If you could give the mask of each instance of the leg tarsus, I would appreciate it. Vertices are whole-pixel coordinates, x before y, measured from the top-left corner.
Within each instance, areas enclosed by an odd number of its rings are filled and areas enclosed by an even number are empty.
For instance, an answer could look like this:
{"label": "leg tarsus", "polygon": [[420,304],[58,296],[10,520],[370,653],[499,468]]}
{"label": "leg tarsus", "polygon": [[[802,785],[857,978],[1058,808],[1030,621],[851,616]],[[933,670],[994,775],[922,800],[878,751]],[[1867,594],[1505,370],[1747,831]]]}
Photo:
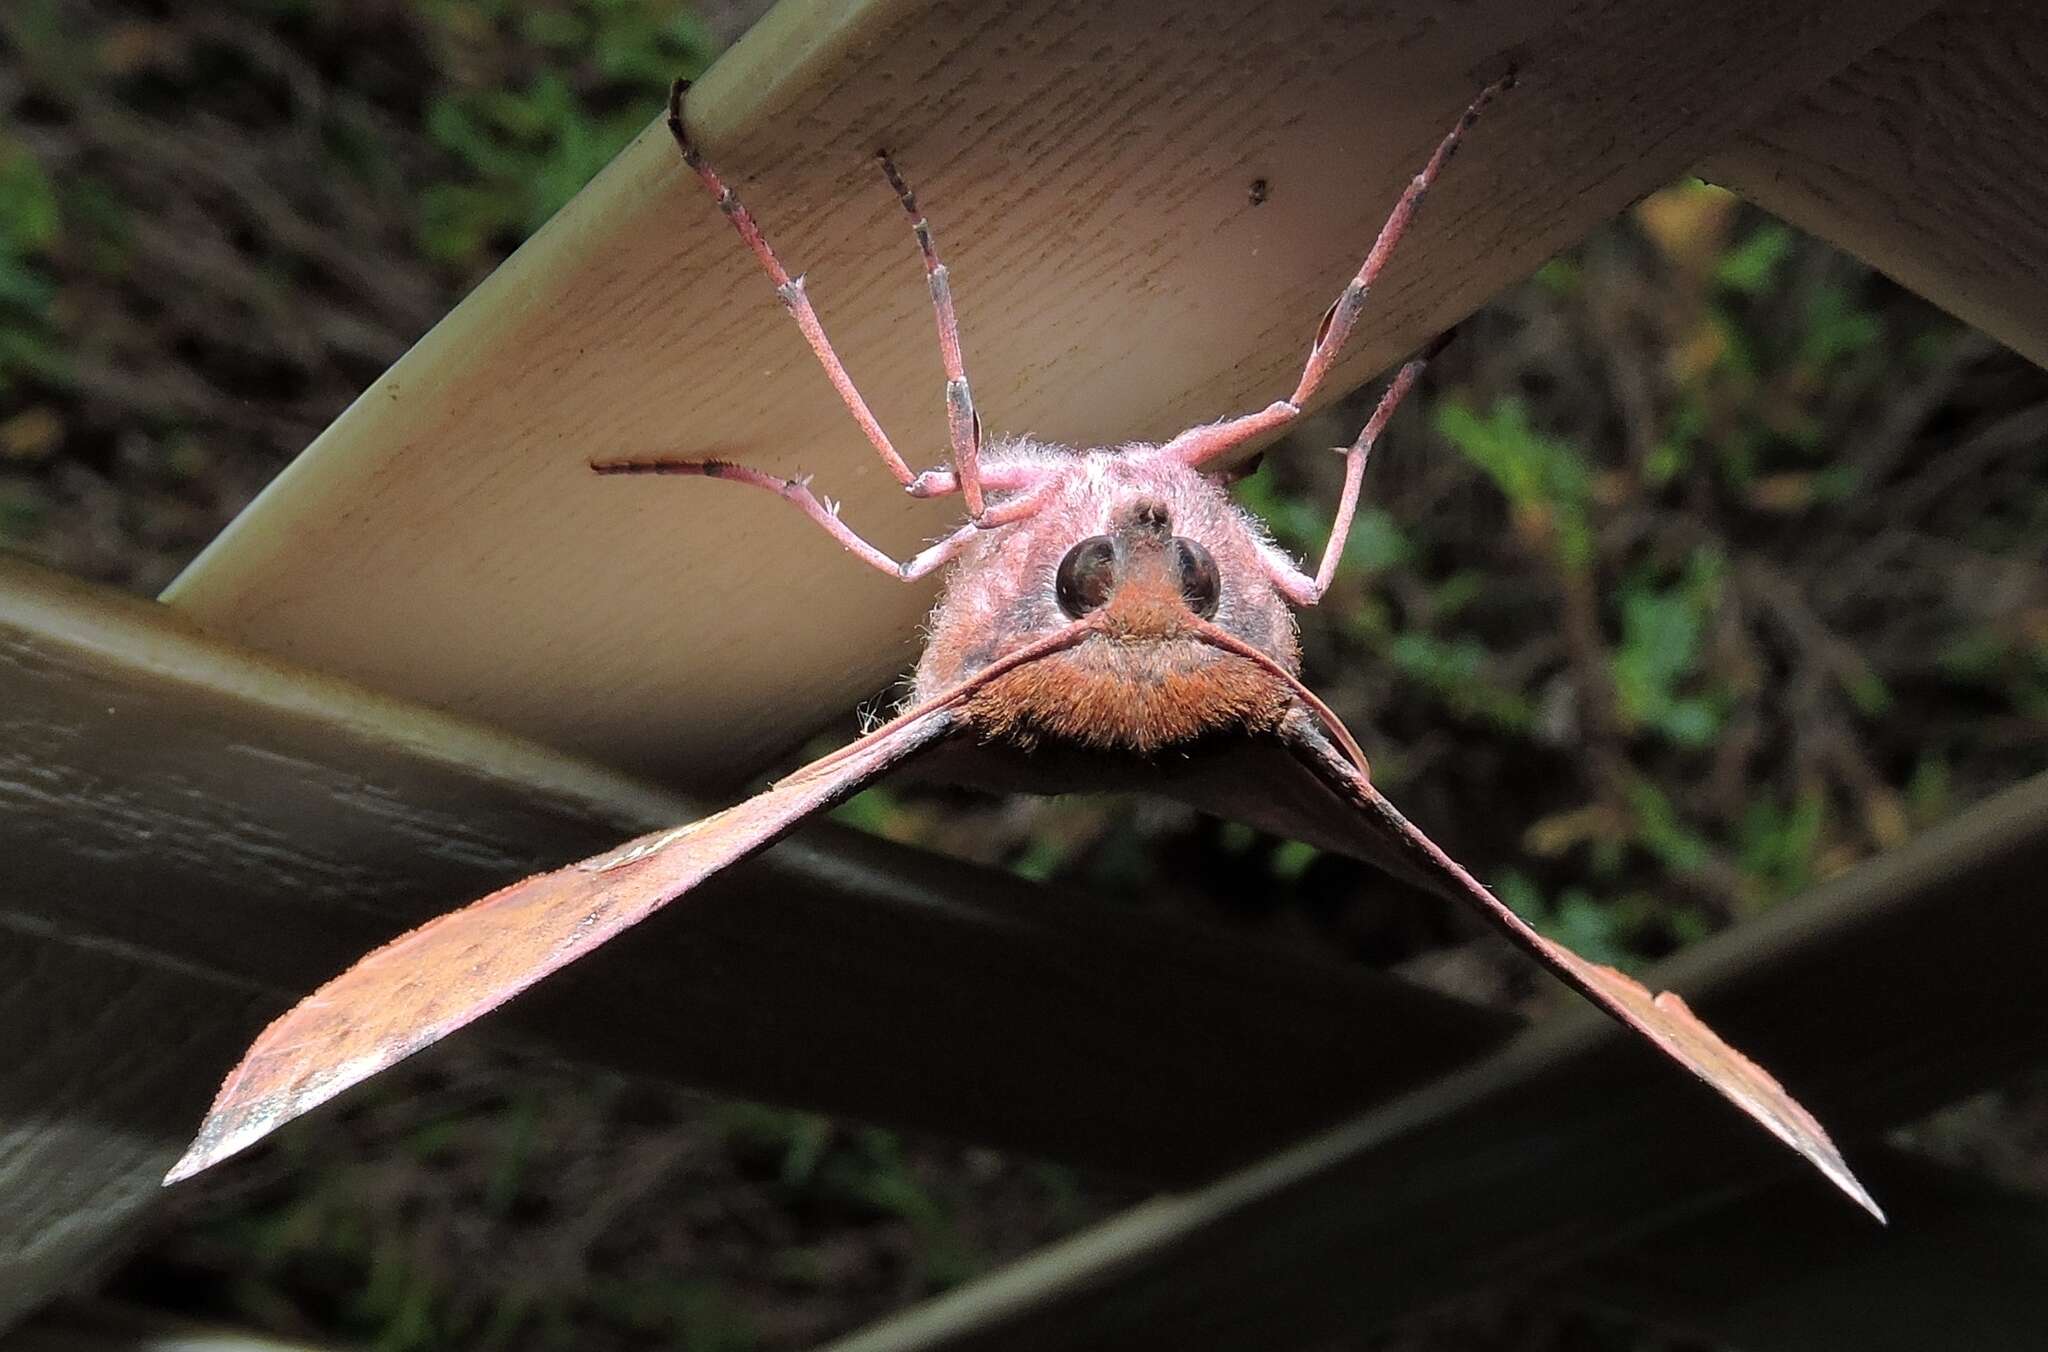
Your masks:
{"label": "leg tarsus", "polygon": [[809,475],[791,479],[720,460],[641,459],[591,463],[592,471],[601,475],[626,475],[633,474],[680,475],[729,480],[772,492],[794,505],[849,552],[876,569],[899,579],[905,577],[904,566],[858,535],[838,517],[838,504],[819,498],[811,489]]}
{"label": "leg tarsus", "polygon": [[899,562],[854,532],[839,516],[838,504],[812,493],[808,474],[789,479],[727,461],[646,458],[591,463],[591,470],[600,475],[676,475],[724,479],[772,492],[795,506],[849,552],[877,570],[903,581],[916,581],[944,565],[979,532],[1015,522],[1035,513],[1058,481],[1050,477],[984,512],[980,521],[970,521],[906,561]]}
{"label": "leg tarsus", "polygon": [[1261,560],[1274,584],[1295,606],[1313,606],[1325,594],[1340,563],[1357,508],[1367,459],[1386,425],[1427,364],[1450,340],[1453,331],[1447,331],[1415,358],[1405,363],[1384,391],[1374,411],[1352,445],[1342,450],[1346,463],[1345,482],[1323,555],[1314,577],[1305,574],[1276,549],[1261,550]]}
{"label": "leg tarsus", "polygon": [[971,519],[981,520],[986,506],[977,462],[981,443],[981,427],[965,372],[956,313],[950,287],[950,272],[937,255],[934,234],[913,193],[886,149],[876,154],[881,170],[908,215],[927,275],[946,380],[945,393],[950,448],[956,481]]}
{"label": "leg tarsus", "polygon": [[826,336],[805,291],[802,277],[792,278],[772,250],[756,222],[734,192],[706,162],[686,130],[682,113],[689,82],[678,79],[672,86],[667,124],[685,163],[704,184],[773,285],[839,397],[898,483],[909,485],[915,477],[870,410]]}
{"label": "leg tarsus", "polygon": [[1290,403],[1304,406],[1323,380],[1349,336],[1371,288],[1411,222],[1423,198],[1487,104],[1514,85],[1517,74],[1512,70],[1478,92],[1439,144],[1422,170],[1410,180],[1356,273],[1324,318]]}
{"label": "leg tarsus", "polygon": [[[1161,453],[1195,467],[1209,463],[1227,452],[1298,417],[1331,368],[1361,314],[1370,289],[1411,221],[1424,195],[1484,107],[1498,94],[1514,86],[1516,74],[1513,70],[1480,91],[1440,143],[1421,172],[1410,181],[1355,274],[1321,319],[1310,353],[1293,394],[1259,412],[1187,430],[1162,446]],[[1425,360],[1434,353],[1434,347],[1419,360]]]}

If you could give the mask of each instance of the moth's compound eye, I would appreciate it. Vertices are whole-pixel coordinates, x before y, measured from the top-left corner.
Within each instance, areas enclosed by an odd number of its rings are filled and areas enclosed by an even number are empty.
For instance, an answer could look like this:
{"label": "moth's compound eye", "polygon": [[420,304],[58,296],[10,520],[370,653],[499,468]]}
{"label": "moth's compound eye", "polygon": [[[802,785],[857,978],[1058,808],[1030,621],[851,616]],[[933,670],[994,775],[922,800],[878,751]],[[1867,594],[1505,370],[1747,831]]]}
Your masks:
{"label": "moth's compound eye", "polygon": [[1099,535],[1084,539],[1072,547],[1061,560],[1056,575],[1056,596],[1061,609],[1072,618],[1079,618],[1101,607],[1107,600],[1114,584],[1114,545],[1108,536]]}
{"label": "moth's compound eye", "polygon": [[1187,537],[1174,537],[1172,547],[1181,593],[1189,608],[1198,616],[1205,619],[1213,617],[1220,601],[1220,579],[1216,562],[1204,546]]}

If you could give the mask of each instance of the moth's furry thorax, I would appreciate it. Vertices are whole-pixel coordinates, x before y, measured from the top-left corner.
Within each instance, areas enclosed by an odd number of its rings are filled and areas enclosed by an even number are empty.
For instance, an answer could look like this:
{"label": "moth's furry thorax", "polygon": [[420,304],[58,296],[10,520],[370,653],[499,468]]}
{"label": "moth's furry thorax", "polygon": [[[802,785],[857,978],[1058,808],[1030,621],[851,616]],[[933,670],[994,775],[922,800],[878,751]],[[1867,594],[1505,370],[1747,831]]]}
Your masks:
{"label": "moth's furry thorax", "polygon": [[1276,725],[1292,700],[1284,686],[1256,664],[1192,636],[1193,615],[1168,565],[1173,536],[1197,542],[1214,558],[1220,587],[1212,622],[1292,671],[1299,667],[1295,621],[1259,558],[1271,545],[1258,522],[1233,504],[1218,481],[1139,446],[1084,452],[1019,440],[989,446],[983,462],[1053,486],[1039,510],[1022,521],[988,531],[963,551],[931,616],[928,643],[916,673],[913,701],[950,689],[999,657],[1074,622],[1058,601],[1056,579],[1062,559],[1081,540],[1104,535],[1117,542],[1118,580],[1097,616],[1102,630],[1072,647],[1033,661],[987,684],[963,712],[981,737],[1030,748],[1045,740],[1096,749],[1147,754],[1223,731],[1264,731]]}

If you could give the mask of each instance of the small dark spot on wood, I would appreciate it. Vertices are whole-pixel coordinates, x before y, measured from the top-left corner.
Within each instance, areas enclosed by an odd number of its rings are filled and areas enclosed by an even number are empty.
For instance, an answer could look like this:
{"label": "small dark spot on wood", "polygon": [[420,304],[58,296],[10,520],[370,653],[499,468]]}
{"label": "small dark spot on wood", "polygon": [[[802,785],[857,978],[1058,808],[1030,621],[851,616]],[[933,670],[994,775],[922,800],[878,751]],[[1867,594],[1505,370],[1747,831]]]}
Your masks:
{"label": "small dark spot on wood", "polygon": [[1269,199],[1269,181],[1262,177],[1253,180],[1249,189],[1249,203],[1254,207],[1262,205]]}

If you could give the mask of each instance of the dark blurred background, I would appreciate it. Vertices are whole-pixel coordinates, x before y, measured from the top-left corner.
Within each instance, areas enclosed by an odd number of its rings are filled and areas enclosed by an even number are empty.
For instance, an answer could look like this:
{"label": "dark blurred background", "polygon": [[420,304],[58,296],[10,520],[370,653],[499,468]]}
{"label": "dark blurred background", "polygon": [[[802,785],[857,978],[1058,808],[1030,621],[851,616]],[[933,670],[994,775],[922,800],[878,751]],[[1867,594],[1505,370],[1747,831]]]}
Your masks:
{"label": "dark blurred background", "polygon": [[[1336,589],[1302,621],[1309,679],[1367,742],[1379,783],[1520,910],[1589,957],[1636,966],[1793,896],[2048,763],[2048,375],[1840,254],[1697,182],[1658,192],[1472,319],[1389,433]],[[655,115],[670,77],[700,69],[757,7],[636,0],[236,0],[216,6],[17,0],[0,7],[0,548],[141,592],[157,591],[333,416]],[[377,1349],[681,1347],[696,1352],[799,1348],[964,1280],[1137,1198],[1118,1182],[866,1126],[536,1065],[457,1041],[169,1197],[109,1286],[119,1296]],[[867,827],[1241,933],[1247,943],[1296,944],[1534,1014],[1566,997],[1455,914],[1316,851],[1148,802],[1087,798],[1007,802],[877,790],[845,810]],[[1703,1346],[1509,1288],[1346,1348],[1680,1349]],[[2038,1076],[1944,1113],[1901,1139],[2022,1188],[2048,1189],[2048,1079]],[[1274,449],[1241,494],[1297,552],[1318,550],[1367,392]],[[961,277],[963,325],[974,326],[973,278]]]}

